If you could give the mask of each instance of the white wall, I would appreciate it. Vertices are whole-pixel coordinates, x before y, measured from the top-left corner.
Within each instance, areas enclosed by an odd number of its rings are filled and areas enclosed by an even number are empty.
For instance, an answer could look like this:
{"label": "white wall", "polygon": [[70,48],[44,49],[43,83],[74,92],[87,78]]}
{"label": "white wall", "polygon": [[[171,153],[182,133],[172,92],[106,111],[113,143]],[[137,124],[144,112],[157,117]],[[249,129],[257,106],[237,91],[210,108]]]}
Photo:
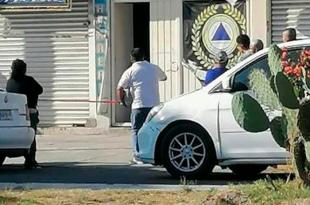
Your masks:
{"label": "white wall", "polygon": [[[168,100],[185,92],[185,93],[200,87],[200,83],[197,81],[195,76],[188,70],[183,70],[181,64],[183,56],[183,11],[183,0],[115,0],[113,2],[129,3],[134,2],[150,2],[150,56],[151,62],[160,66],[166,73],[168,77],[168,81],[160,83],[161,102],[168,101]],[[269,11],[268,6],[271,0],[247,0],[247,8],[248,34],[253,38],[258,38],[264,41],[265,45],[268,41],[268,31],[267,26],[269,19]]]}
{"label": "white wall", "polygon": [[160,87],[161,101],[163,102],[168,100],[182,93],[182,71],[180,62],[182,58],[182,0],[151,0],[150,3],[150,52],[151,62],[156,64],[160,66],[166,73],[168,78],[166,82],[161,82]]}
{"label": "white wall", "polygon": [[247,19],[248,33],[252,40],[257,38],[260,39],[264,42],[265,47],[266,45],[267,47],[270,42],[270,12],[270,0],[247,0]]}

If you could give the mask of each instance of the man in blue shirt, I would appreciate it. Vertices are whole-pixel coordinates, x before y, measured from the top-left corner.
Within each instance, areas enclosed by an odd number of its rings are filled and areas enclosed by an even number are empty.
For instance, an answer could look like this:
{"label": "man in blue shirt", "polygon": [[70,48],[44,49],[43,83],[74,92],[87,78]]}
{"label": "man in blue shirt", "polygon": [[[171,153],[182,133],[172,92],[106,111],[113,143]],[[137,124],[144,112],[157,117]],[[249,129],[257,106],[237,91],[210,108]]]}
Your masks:
{"label": "man in blue shirt", "polygon": [[214,66],[212,69],[208,70],[205,77],[204,84],[206,85],[210,83],[226,71],[227,71],[226,66],[228,62],[228,56],[226,52],[224,51],[220,51],[215,55],[214,62]]}

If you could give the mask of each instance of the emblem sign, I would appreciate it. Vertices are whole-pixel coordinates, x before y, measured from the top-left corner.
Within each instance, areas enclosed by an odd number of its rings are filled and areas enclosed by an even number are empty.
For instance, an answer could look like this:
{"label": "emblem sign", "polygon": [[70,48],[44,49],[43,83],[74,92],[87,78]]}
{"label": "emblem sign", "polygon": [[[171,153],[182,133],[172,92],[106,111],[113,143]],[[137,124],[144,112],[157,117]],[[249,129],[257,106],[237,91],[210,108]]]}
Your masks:
{"label": "emblem sign", "polygon": [[219,4],[215,5],[211,5],[204,9],[197,17],[194,21],[191,32],[192,32],[191,41],[192,49],[197,60],[202,67],[206,69],[211,68],[214,62],[213,61],[214,55],[221,50],[225,50],[229,57],[229,63],[230,67],[237,63],[240,54],[237,49],[237,45],[236,40],[237,36],[241,34],[246,32],[246,21],[244,16],[238,9],[233,6],[229,4]]}

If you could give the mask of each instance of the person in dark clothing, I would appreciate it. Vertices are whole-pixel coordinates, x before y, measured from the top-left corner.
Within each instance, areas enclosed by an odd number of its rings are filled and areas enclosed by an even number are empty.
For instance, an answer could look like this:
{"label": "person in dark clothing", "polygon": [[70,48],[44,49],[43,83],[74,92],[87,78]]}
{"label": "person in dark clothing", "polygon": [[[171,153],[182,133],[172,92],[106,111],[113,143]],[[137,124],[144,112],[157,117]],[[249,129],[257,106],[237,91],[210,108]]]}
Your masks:
{"label": "person in dark clothing", "polygon": [[[32,77],[26,75],[27,65],[23,60],[17,59],[12,62],[11,70],[12,70],[10,79],[8,80],[6,88],[7,92],[17,93],[26,95],[30,116],[31,127],[37,132],[37,125],[39,122],[39,117],[38,119],[39,114],[37,108],[36,110],[39,95],[42,94],[43,90],[42,86]],[[30,148],[30,152],[25,155],[25,168],[35,168],[39,167],[39,166],[36,160],[36,140],[35,138]]]}
{"label": "person in dark clothing", "polygon": [[210,83],[225,72],[227,71],[226,64],[227,66],[228,61],[228,57],[226,52],[224,51],[220,51],[215,55],[214,60],[214,64],[213,68],[207,71],[204,82],[204,85],[208,85]]}

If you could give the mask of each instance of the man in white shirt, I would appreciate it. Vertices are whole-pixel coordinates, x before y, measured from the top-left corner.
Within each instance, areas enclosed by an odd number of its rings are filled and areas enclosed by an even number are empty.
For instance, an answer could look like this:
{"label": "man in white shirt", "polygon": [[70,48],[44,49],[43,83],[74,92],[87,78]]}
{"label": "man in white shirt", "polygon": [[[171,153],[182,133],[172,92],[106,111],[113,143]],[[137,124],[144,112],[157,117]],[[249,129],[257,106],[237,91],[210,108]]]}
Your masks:
{"label": "man in white shirt", "polygon": [[133,99],[131,116],[132,132],[133,154],[133,162],[137,163],[136,155],[138,154],[139,150],[137,139],[137,134],[139,130],[142,126],[149,112],[152,108],[160,103],[159,94],[159,90],[158,81],[164,81],[168,78],[163,71],[156,65],[150,63],[144,60],[145,55],[141,48],[134,48],[131,52],[131,58],[132,66],[127,69],[123,74],[118,84],[117,91],[118,97],[125,107],[126,105],[124,99],[125,94],[123,89],[131,89]]}

